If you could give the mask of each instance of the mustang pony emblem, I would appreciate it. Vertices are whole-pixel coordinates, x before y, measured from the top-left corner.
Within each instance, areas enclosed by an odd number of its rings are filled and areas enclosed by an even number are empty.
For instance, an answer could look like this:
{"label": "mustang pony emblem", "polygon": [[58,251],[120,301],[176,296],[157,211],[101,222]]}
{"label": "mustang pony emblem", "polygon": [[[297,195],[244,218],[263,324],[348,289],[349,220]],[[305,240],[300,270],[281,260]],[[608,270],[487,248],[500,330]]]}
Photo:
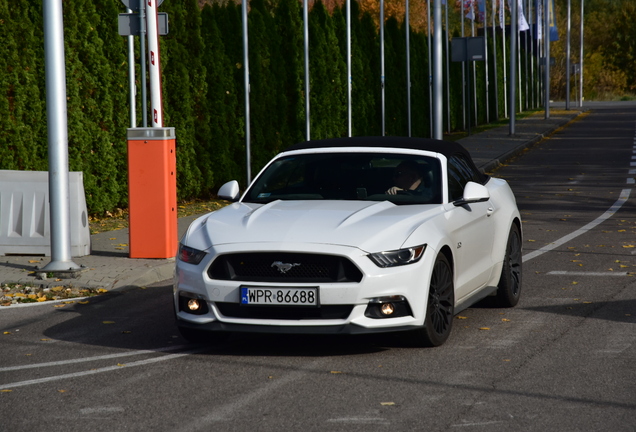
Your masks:
{"label": "mustang pony emblem", "polygon": [[292,267],[299,266],[302,264],[298,263],[284,263],[280,261],[276,261],[272,263],[270,267],[275,267],[283,274],[287,273]]}

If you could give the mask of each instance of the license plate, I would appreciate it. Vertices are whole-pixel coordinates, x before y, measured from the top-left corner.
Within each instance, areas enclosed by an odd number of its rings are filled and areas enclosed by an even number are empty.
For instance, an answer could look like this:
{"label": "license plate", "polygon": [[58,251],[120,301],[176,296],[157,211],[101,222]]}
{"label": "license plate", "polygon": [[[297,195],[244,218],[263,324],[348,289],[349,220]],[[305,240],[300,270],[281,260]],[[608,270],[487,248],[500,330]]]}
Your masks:
{"label": "license plate", "polygon": [[260,287],[241,287],[241,305],[283,305],[306,306],[319,306],[318,293],[318,288],[282,288]]}

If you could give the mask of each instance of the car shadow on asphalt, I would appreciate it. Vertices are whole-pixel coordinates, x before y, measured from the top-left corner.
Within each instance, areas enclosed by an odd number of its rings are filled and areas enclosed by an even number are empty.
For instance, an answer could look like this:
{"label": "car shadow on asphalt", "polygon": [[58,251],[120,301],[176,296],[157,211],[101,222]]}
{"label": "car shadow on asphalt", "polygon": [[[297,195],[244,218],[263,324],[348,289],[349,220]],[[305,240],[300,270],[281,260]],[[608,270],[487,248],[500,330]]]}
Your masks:
{"label": "car shadow on asphalt", "polygon": [[[74,343],[132,350],[158,350],[165,351],[167,347],[174,346],[183,349],[184,345],[193,347],[202,345],[189,343],[180,335],[175,322],[172,301],[172,285],[164,285],[142,288],[122,289],[100,296],[64,305],[56,309],[55,313],[68,314],[68,318],[56,319],[59,323],[47,329],[44,334],[47,338]],[[231,334],[229,339],[221,343],[205,343],[209,348],[205,353],[217,355],[249,356],[344,356],[379,352],[401,344],[398,339],[389,335],[308,335],[256,334]]]}
{"label": "car shadow on asphalt", "polygon": [[[523,306],[523,296],[521,302],[512,310],[533,311],[537,312],[569,316],[598,319],[610,321],[630,323],[636,323],[636,299],[607,301],[577,301],[552,305],[527,307]],[[495,297],[489,297],[473,305],[470,309],[493,309],[501,311],[511,310],[497,307]]]}

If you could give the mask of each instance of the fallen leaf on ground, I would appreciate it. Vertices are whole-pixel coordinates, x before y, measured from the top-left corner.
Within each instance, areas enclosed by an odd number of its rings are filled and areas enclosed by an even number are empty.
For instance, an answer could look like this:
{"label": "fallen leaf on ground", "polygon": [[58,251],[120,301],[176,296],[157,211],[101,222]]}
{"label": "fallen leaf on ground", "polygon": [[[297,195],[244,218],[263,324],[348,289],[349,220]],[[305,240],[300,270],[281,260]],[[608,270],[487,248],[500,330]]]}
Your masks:
{"label": "fallen leaf on ground", "polygon": [[381,405],[384,406],[394,406],[395,404],[395,402],[381,402]]}

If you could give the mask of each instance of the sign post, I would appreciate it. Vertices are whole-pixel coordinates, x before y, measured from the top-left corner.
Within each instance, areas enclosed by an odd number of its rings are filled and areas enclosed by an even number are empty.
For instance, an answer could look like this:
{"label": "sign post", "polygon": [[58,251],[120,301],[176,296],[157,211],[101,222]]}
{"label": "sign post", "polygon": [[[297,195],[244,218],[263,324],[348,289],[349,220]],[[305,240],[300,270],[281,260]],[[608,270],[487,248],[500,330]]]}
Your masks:
{"label": "sign post", "polygon": [[[453,37],[451,43],[451,50],[452,48],[451,59],[454,62],[483,61],[485,60],[485,41],[484,37]],[[468,109],[467,124],[467,132],[469,136],[471,133],[470,109]],[[470,78],[466,80],[467,82],[467,92],[470,96]]]}

